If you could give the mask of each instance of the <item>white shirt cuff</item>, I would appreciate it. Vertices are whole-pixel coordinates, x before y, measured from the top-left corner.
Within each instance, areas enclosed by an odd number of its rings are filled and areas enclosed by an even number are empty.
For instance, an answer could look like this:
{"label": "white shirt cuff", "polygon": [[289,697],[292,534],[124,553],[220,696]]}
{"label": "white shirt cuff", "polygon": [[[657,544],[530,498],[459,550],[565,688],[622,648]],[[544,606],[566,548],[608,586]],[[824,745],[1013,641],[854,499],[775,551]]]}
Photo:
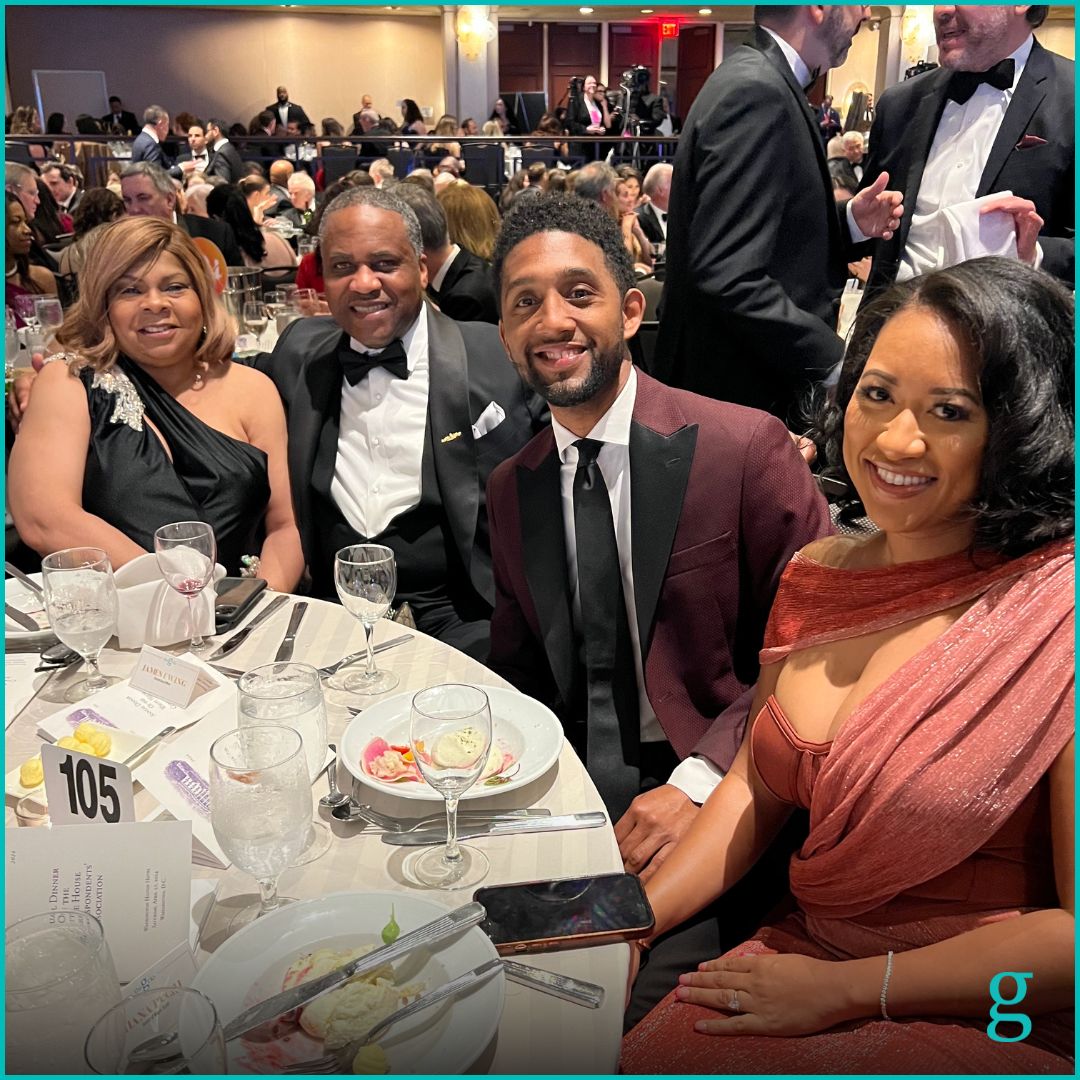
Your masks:
{"label": "white shirt cuff", "polygon": [[851,200],[849,200],[845,207],[845,211],[851,239],[853,243],[860,243],[868,240],[872,238],[862,232],[855,220],[852,209]]}
{"label": "white shirt cuff", "polygon": [[1044,253],[1041,245],[1037,241],[1036,246],[1036,255],[1034,263],[1034,267],[1036,270],[1041,269],[1044,257]]}
{"label": "white shirt cuff", "polygon": [[682,791],[696,804],[703,804],[726,774],[704,756],[692,755],[676,766],[667,782]]}

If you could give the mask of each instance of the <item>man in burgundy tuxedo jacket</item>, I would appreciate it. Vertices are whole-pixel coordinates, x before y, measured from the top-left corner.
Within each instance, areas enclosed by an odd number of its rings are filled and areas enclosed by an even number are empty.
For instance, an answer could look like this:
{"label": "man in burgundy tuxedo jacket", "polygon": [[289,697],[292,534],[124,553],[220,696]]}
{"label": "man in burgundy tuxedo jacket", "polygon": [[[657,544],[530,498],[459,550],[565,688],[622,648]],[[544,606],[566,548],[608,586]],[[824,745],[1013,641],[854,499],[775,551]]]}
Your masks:
{"label": "man in burgundy tuxedo jacket", "polygon": [[[522,203],[504,222],[492,267],[501,302],[503,343],[524,381],[550,403],[553,425],[493,471],[487,489],[496,591],[489,666],[555,710],[607,803],[626,868],[648,875],[666,856],[731,763],[742,739],[766,621],[781,573],[795,550],[831,530],[827,508],[783,424],[768,414],[669,388],[633,368],[626,345],[641,321],[644,305],[616,224],[594,205],[575,198],[543,197]],[[595,503],[578,502],[584,472],[607,487],[606,532],[582,533],[582,523],[595,521]],[[601,607],[629,631],[597,647],[607,628],[591,618]],[[617,711],[617,731],[600,757],[594,744]],[[595,665],[593,649],[615,656],[614,673]],[[717,955],[716,926],[697,959]],[[610,560],[597,571],[595,560],[606,534]],[[596,593],[597,578],[610,581],[617,600]],[[597,694],[597,670],[611,683]],[[626,776],[636,785],[626,806]],[[632,659],[619,665],[620,648]]]}

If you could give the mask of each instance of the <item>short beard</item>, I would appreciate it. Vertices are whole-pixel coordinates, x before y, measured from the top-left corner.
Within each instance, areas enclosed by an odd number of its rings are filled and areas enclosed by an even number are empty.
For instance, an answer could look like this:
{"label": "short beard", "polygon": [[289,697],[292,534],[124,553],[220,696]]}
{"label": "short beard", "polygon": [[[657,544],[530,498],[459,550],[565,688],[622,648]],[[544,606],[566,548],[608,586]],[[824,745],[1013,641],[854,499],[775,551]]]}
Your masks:
{"label": "short beard", "polygon": [[829,57],[828,68],[836,68],[844,62],[851,45],[855,31],[850,31],[844,22],[845,14],[841,6],[829,7],[821,29],[822,39]]}
{"label": "short beard", "polygon": [[606,353],[593,353],[589,369],[585,375],[578,379],[557,380],[549,383],[542,380],[528,361],[524,364],[522,373],[525,383],[550,405],[563,408],[573,408],[587,403],[598,394],[616,383],[625,353],[623,346]]}
{"label": "short beard", "polygon": [[975,35],[969,25],[966,30],[968,44],[961,53],[944,55],[939,57],[942,67],[950,71],[984,71],[1006,56],[1001,51],[1009,31],[1009,14],[1003,10],[995,13],[1000,16],[997,22],[980,26]]}

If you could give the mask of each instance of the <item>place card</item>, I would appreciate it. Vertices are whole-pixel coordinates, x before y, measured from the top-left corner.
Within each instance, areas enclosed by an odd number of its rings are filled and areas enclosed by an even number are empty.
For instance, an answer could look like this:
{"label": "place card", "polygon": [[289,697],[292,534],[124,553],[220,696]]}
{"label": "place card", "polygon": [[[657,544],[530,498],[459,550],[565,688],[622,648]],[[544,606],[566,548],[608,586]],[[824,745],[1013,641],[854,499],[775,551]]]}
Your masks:
{"label": "place card", "polygon": [[146,991],[189,986],[193,980],[196,972],[194,958],[188,944],[183,942],[153,964],[145,971],[128,982],[122,994],[125,998]]}
{"label": "place card", "polygon": [[100,918],[121,983],[135,978],[178,945],[188,943],[191,904],[191,825],[184,821],[156,821],[152,823],[89,824],[78,828],[29,829],[12,827],[6,830],[5,916],[8,924],[31,915],[58,910],[80,910]]}
{"label": "place card", "polygon": [[[130,679],[130,686],[180,708],[186,708],[191,702],[203,673],[198,666],[145,644],[140,652],[135,670]],[[209,684],[206,689],[213,688]]]}

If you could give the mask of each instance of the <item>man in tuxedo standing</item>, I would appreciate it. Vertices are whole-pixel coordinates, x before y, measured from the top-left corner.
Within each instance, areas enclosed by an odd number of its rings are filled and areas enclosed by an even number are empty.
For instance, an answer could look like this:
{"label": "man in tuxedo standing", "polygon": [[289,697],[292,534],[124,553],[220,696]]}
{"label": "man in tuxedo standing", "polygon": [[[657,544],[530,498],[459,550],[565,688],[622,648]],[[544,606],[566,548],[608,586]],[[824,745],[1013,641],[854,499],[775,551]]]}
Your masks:
{"label": "man in tuxedo standing", "polygon": [[826,94],[817,110],[817,120],[819,130],[823,143],[827,144],[829,140],[841,132],[841,123],[839,113],[833,106],[833,96]]}
{"label": "man in tuxedo standing", "polygon": [[176,162],[181,167],[185,175],[189,175],[194,172],[200,172],[206,175],[211,158],[211,153],[208,146],[206,132],[201,122],[196,122],[188,128],[187,133],[188,151],[180,154]]}
{"label": "man in tuxedo standing", "polygon": [[114,132],[129,136],[135,135],[138,129],[138,124],[135,114],[123,108],[122,99],[117,96],[110,96],[109,101],[110,112],[101,118],[102,131],[109,133]]}
{"label": "man in tuxedo standing", "polygon": [[485,482],[494,466],[525,444],[544,422],[543,405],[527,391],[507,362],[494,327],[481,323],[457,323],[424,303],[427,270],[419,224],[411,208],[391,191],[362,186],[342,193],[326,208],[320,226],[319,249],[331,317],[297,319],[282,334],[272,354],[259,357],[258,366],[273,378],[285,402],[288,420],[290,479],[314,596],[334,599],[334,553],[349,544],[373,542],[394,549],[398,571],[397,601],[410,603],[418,628],[479,659],[487,656],[494,591],[485,504]]}
{"label": "man in tuxedo standing", "polygon": [[132,144],[131,163],[146,162],[156,165],[166,170],[172,167],[173,162],[163,149],[162,141],[169,135],[170,116],[161,106],[151,105],[144,112],[144,126]]}
{"label": "man in tuxedo standing", "polygon": [[[546,196],[521,202],[505,219],[492,264],[502,312],[499,333],[520,377],[551,405],[552,425],[492,473],[488,493],[496,592],[489,667],[555,711],[605,802],[627,870],[649,876],[663,862],[731,764],[742,740],[766,622],[781,573],[796,549],[831,530],[827,507],[782,423],[765,414],[670,388],[633,369],[627,345],[642,320],[645,304],[618,226],[603,210],[575,197]],[[722,951],[739,921],[747,925],[773,902],[751,886],[747,910],[725,906],[654,946],[635,993],[634,1019],[673,985],[678,973]]]}
{"label": "man in tuxedo standing", "polygon": [[[767,411],[797,425],[797,404],[811,384],[825,378],[839,362],[844,345],[836,332],[839,297],[845,281],[851,246],[838,214],[815,115],[804,94],[817,72],[841,64],[870,8],[838,5],[757,7],[751,41],[733,51],[705,82],[682,128],[674,169],[668,227],[665,280],[654,369],[665,383]],[[849,204],[864,235],[890,235],[900,218],[901,194],[884,190],[889,177],[884,173]]]}
{"label": "man in tuxedo standing", "polygon": [[1032,32],[1046,17],[1048,7],[946,6],[934,9],[940,67],[886,90],[878,101],[864,180],[869,185],[885,170],[905,187],[905,213],[893,237],[874,243],[869,292],[942,266],[949,223],[942,211],[980,197],[1007,192],[983,204],[980,212],[1012,215],[1019,259],[1056,275],[1072,289],[1074,282],[1074,63],[1041,47]]}
{"label": "man in tuxedo standing", "polygon": [[207,142],[210,152],[210,159],[206,172],[206,176],[220,176],[230,183],[237,183],[244,174],[244,167],[238,151],[225,135],[222,119],[210,118],[207,122],[206,130]]}
{"label": "man in tuxedo standing", "polygon": [[300,106],[290,102],[287,89],[284,85],[276,88],[276,101],[266,107],[266,111],[271,112],[278,123],[280,129],[283,133],[290,122],[297,123],[299,132],[299,125],[308,125],[310,121],[304,109]]}
{"label": "man in tuxedo standing", "polygon": [[649,200],[636,209],[642,229],[650,243],[667,243],[667,221],[673,170],[673,166],[668,163],[657,163],[650,168],[643,179],[642,192]]}

